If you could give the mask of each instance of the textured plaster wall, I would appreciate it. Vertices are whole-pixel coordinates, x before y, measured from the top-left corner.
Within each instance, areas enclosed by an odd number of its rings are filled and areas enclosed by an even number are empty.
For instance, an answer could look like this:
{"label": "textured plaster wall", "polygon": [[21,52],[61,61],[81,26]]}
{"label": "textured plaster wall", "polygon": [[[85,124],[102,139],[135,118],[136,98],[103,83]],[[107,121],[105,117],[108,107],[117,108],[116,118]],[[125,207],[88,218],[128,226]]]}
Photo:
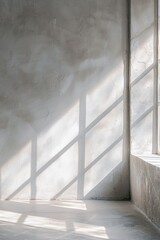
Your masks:
{"label": "textured plaster wall", "polygon": [[138,207],[147,215],[149,219],[159,227],[160,227],[160,209],[159,205],[160,201],[160,187],[159,189],[160,183],[160,157],[157,155],[154,155],[150,156],[131,156],[131,190],[132,200],[136,205]]}
{"label": "textured plaster wall", "polygon": [[[148,0],[132,0],[131,3],[131,77],[131,151],[133,155],[131,155],[130,164],[131,194],[131,198],[137,207],[141,209],[148,218],[160,228],[160,209],[159,205],[160,201],[160,159],[159,155],[150,154],[155,147],[154,135],[155,121],[154,110],[156,106],[154,102],[155,86],[154,87],[156,77],[155,73],[156,61],[156,52],[158,48],[155,41],[156,37],[156,13],[157,9],[153,7],[156,1]],[[160,131],[157,128],[156,131]]]}
{"label": "textured plaster wall", "polygon": [[160,155],[160,1],[158,0],[158,43],[159,41],[158,50],[158,152]]}
{"label": "textured plaster wall", "polygon": [[155,66],[154,57],[154,0],[131,0],[131,150],[132,154],[143,154],[152,152],[153,130],[153,109],[154,107],[153,100],[154,69]]}
{"label": "textured plaster wall", "polygon": [[0,7],[0,194],[2,199],[44,199],[67,198],[72,199],[90,198],[101,199],[127,199],[129,192],[128,161],[127,157],[126,110],[125,99],[126,64],[126,1],[121,0],[8,0],[0,0]]}

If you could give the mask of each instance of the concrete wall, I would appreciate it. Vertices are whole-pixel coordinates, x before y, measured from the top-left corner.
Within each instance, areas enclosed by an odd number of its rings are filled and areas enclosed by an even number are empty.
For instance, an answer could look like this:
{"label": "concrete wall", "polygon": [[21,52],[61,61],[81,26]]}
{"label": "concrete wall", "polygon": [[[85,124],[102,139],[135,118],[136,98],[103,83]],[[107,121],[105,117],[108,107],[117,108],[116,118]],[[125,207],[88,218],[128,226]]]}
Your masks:
{"label": "concrete wall", "polygon": [[9,0],[0,0],[0,7],[0,135],[0,164],[1,168],[0,179],[0,194],[2,199],[45,199],[64,198],[127,199],[129,192],[128,160],[127,156],[126,109],[125,97],[126,71],[126,1],[121,0]]}
{"label": "concrete wall", "polygon": [[131,0],[131,150],[132,154],[142,154],[151,153],[153,145],[153,119],[154,103],[153,99],[154,93],[154,70],[156,63],[154,58],[155,44],[154,37],[155,32],[154,28],[155,24],[154,19],[154,0]]}
{"label": "concrete wall", "polygon": [[157,53],[158,47],[158,42],[156,41],[157,31],[157,22],[158,18],[157,13],[157,1],[149,0],[131,0],[131,151],[130,168],[131,190],[131,199],[140,210],[154,223],[160,228],[160,209],[159,205],[160,201],[160,159],[159,155],[152,154],[156,149],[156,139],[158,130],[157,123],[158,113],[157,115],[158,103],[158,99],[155,98],[157,91],[157,75],[158,57]]}
{"label": "concrete wall", "polygon": [[147,215],[149,219],[159,227],[160,227],[160,209],[159,205],[160,201],[160,187],[159,189],[160,183],[160,156],[156,155],[151,155],[153,156],[131,156],[131,190],[132,200],[136,205],[139,208]]}
{"label": "concrete wall", "polygon": [[158,0],[158,43],[159,41],[158,50],[158,152],[160,155],[160,0]]}

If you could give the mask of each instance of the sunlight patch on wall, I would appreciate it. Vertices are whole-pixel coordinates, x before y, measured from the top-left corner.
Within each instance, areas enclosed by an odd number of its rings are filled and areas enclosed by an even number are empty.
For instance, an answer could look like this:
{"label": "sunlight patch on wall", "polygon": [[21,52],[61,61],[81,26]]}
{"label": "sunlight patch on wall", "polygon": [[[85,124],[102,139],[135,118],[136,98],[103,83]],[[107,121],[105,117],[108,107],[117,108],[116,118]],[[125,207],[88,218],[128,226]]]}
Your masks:
{"label": "sunlight patch on wall", "polygon": [[37,141],[37,170],[41,168],[44,165],[50,160],[60,151],[76,137],[77,137],[79,129],[79,102],[78,102],[66,113],[52,126],[47,130],[46,130],[40,134],[39,135]]}
{"label": "sunlight patch on wall", "polygon": [[131,150],[132,154],[143,154],[152,152],[152,144],[153,122],[153,108],[154,72],[154,68],[156,63],[154,57],[154,53],[155,45],[154,36],[155,32],[154,25],[154,5],[155,1],[149,0],[135,0],[131,2],[131,65]]}
{"label": "sunlight patch on wall", "polygon": [[115,143],[115,144],[109,152],[105,154],[105,156],[99,159],[99,161],[94,164],[85,174],[84,195],[85,197],[91,190],[96,191],[94,188],[110,174],[122,161],[123,160],[122,151],[122,149],[123,143],[122,138],[119,143]]}
{"label": "sunlight patch on wall", "polygon": [[[56,195],[71,181],[77,176],[78,164],[78,144],[76,143],[65,152],[54,162],[41,173],[37,178],[37,199],[51,199]],[[73,189],[72,196],[73,194],[76,199],[75,193],[76,195],[76,189]]]}
{"label": "sunlight patch on wall", "polygon": [[135,1],[131,1],[131,52],[131,81],[133,81],[146,70],[149,66],[153,64],[154,60],[153,52],[154,50],[154,26],[153,28],[154,20],[154,1],[150,0],[145,0],[138,1],[140,0],[133,0]]}
{"label": "sunlight patch on wall", "polygon": [[147,115],[143,117],[143,121],[139,121],[136,125],[136,126],[132,128],[132,140],[131,142],[132,146],[132,150],[133,152],[138,154],[147,153],[151,153],[152,151],[152,128],[153,116],[153,112],[151,109],[151,112],[147,114]]}
{"label": "sunlight patch on wall", "polygon": [[145,30],[147,31],[143,33],[142,32],[141,36],[132,40],[131,49],[131,65],[132,69],[131,74],[131,82],[135,80],[140,75],[150,66],[152,65],[154,61],[153,52],[154,45],[153,44],[153,28]]}
{"label": "sunlight patch on wall", "polygon": [[[55,195],[51,198],[54,199],[76,199],[77,197],[76,190],[77,192],[77,177],[75,177],[75,178],[74,177],[72,181],[71,179],[71,182],[66,184],[66,186],[59,191],[58,194]],[[76,178],[76,181],[75,179]]]}
{"label": "sunlight patch on wall", "polygon": [[139,81],[132,87],[131,96],[132,105],[131,112],[132,117],[131,121],[133,121],[130,123],[133,123],[145,113],[149,108],[153,106],[153,77],[154,73],[152,69],[148,74]]}
{"label": "sunlight patch on wall", "polygon": [[160,103],[159,101],[158,108],[158,152],[160,155]]}
{"label": "sunlight patch on wall", "polygon": [[[89,131],[86,135],[86,145],[85,160],[86,158],[85,167],[86,167],[93,161],[101,154],[108,149],[115,143],[116,144],[117,139],[121,137],[122,139],[123,129],[123,104],[122,101],[119,105],[112,109],[112,111],[107,115],[102,120],[98,122],[96,126]],[[120,154],[122,151],[122,149],[120,149]],[[114,155],[116,154],[112,152],[113,156]]]}
{"label": "sunlight patch on wall", "polygon": [[140,154],[153,151],[152,150],[152,129],[153,107],[153,70],[152,70],[143,78],[132,87],[131,96],[132,107],[131,110],[131,119],[132,129],[131,136],[132,140],[131,143],[132,149],[132,153],[136,154]]}
{"label": "sunlight patch on wall", "polygon": [[160,155],[160,1],[158,0],[158,41],[159,39],[158,44],[158,152]]}
{"label": "sunlight patch on wall", "polygon": [[118,66],[114,67],[108,74],[105,79],[98,84],[93,90],[88,92],[86,98],[86,126],[87,126],[99,116],[102,114],[123,95],[124,80],[123,71],[124,71],[123,66],[123,62],[120,62]]}
{"label": "sunlight patch on wall", "polygon": [[[1,182],[2,190],[1,188],[2,194],[2,198],[6,198],[13,192],[17,190],[21,185],[24,182],[29,178],[30,178],[31,156],[31,151],[32,151],[31,147],[31,142],[28,142],[26,145],[13,156],[2,166],[1,177]],[[29,190],[29,188],[27,188],[23,191],[22,196],[28,198],[30,193]],[[21,194],[19,192],[19,198]]]}

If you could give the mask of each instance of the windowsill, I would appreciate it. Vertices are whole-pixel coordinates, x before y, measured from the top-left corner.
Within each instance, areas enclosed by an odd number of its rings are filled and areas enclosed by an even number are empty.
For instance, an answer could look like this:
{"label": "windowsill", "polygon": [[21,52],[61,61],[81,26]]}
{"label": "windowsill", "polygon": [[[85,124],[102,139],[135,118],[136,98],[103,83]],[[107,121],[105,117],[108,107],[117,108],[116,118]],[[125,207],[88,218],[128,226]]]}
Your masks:
{"label": "windowsill", "polygon": [[155,224],[160,228],[160,209],[159,205],[160,199],[160,177],[159,179],[160,173],[160,155],[156,154],[144,154],[142,155],[131,155],[131,159],[130,164],[131,164],[130,171],[131,193],[131,199],[138,208]]}
{"label": "windowsill", "polygon": [[156,154],[138,155],[131,154],[131,156],[134,156],[150,164],[159,168],[160,168],[160,155]]}

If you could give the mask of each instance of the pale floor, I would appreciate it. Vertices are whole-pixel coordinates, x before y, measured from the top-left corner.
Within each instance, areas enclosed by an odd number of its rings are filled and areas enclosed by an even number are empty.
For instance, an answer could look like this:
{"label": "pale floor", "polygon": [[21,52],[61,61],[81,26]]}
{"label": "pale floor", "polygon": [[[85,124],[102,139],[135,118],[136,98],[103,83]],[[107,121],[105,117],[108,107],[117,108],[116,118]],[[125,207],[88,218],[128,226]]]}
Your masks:
{"label": "pale floor", "polygon": [[30,202],[26,201],[21,202],[13,201],[9,202],[5,201],[0,201],[0,240],[45,240],[52,239],[73,240],[71,239],[80,240],[80,239],[87,240],[91,239],[94,240],[103,239],[118,240],[160,240],[160,234],[134,207],[130,202],[87,201],[52,201],[48,202],[34,201]]}

